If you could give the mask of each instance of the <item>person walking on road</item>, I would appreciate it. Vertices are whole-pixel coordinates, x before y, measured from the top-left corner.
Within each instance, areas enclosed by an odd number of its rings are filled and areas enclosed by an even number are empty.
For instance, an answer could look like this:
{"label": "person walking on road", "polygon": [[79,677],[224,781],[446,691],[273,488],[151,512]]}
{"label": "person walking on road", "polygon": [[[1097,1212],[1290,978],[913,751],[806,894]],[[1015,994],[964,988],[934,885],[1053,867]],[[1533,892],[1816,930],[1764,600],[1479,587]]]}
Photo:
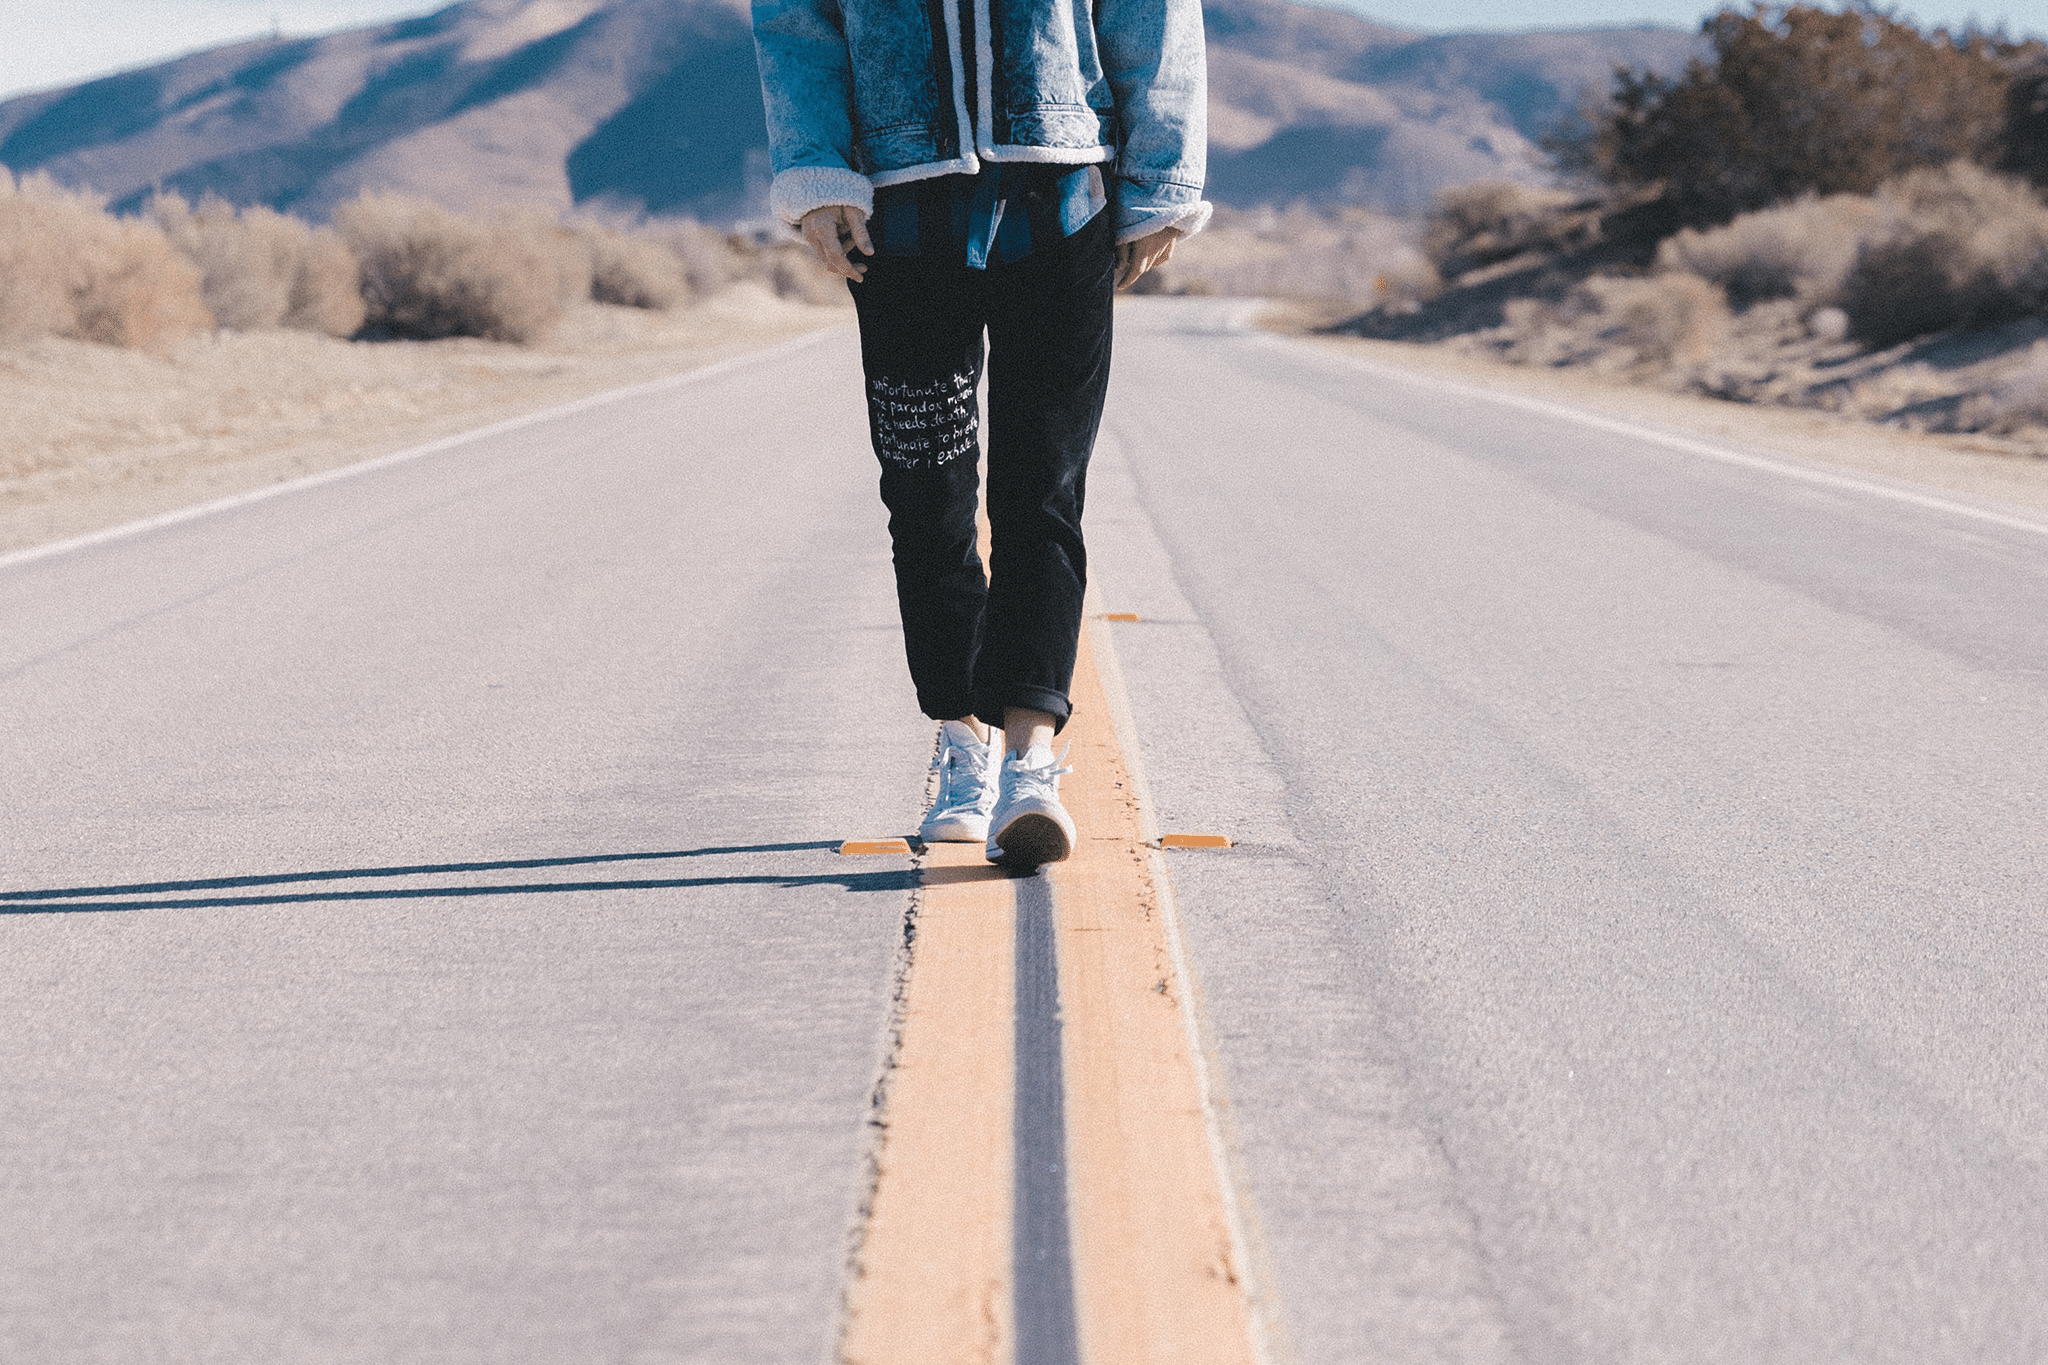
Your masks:
{"label": "person walking on road", "polygon": [[[775,171],[769,204],[849,286],[857,308],[872,442],[880,463],[908,661],[921,708],[941,725],[935,760],[941,789],[919,832],[926,841],[984,841],[990,860],[1025,869],[1068,857],[1077,833],[1057,794],[1064,768],[1050,745],[1068,718],[1087,566],[1081,528],[1086,473],[1109,377],[1113,291],[1131,285],[1205,224],[1205,57],[1199,0],[753,0],[753,21]],[[986,576],[977,545],[979,383],[987,354],[990,560]]]}

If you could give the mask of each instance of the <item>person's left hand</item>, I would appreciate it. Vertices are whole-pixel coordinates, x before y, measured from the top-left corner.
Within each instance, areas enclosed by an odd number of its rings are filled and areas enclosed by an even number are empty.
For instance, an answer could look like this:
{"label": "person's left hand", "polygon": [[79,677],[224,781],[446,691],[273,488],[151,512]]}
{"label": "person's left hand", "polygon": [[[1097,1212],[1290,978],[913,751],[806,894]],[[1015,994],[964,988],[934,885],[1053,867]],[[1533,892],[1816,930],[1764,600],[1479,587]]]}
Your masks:
{"label": "person's left hand", "polygon": [[1175,242],[1181,234],[1177,228],[1167,227],[1141,238],[1117,245],[1116,290],[1127,290],[1147,272],[1170,259]]}

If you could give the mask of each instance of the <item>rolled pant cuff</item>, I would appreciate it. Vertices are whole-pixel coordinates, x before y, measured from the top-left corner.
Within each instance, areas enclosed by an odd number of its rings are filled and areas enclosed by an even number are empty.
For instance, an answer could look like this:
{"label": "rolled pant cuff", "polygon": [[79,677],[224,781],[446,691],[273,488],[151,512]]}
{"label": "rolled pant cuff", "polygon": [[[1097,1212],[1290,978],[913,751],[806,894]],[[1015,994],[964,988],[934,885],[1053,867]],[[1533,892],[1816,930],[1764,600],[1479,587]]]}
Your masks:
{"label": "rolled pant cuff", "polygon": [[1050,689],[1031,687],[1017,687],[1006,692],[1001,705],[987,705],[977,708],[977,715],[985,724],[1001,729],[1007,708],[1015,707],[1039,710],[1055,717],[1055,734],[1062,730],[1071,714],[1071,705],[1066,695]]}
{"label": "rolled pant cuff", "polygon": [[920,708],[928,718],[939,721],[958,720],[975,715],[975,709],[970,700],[961,696],[944,697],[933,699],[920,696],[919,700]]}

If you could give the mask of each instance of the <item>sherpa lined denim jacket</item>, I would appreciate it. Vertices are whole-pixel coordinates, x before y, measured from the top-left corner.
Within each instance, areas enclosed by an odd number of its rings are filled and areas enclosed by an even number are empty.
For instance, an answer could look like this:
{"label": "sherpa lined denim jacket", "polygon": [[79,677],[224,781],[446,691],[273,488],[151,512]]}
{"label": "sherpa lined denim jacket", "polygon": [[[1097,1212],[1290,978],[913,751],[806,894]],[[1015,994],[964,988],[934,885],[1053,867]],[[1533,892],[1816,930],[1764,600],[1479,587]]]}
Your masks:
{"label": "sherpa lined denim jacket", "polygon": [[[1206,156],[1206,72],[1199,0],[752,0],[753,23],[771,143],[770,209],[792,225],[819,206],[849,205],[871,213],[873,188],[948,174],[977,174],[984,162],[1111,163],[1119,242],[1172,226],[1190,234],[1206,223],[1211,209],[1201,198]],[[974,43],[971,58],[963,61],[963,40]]]}

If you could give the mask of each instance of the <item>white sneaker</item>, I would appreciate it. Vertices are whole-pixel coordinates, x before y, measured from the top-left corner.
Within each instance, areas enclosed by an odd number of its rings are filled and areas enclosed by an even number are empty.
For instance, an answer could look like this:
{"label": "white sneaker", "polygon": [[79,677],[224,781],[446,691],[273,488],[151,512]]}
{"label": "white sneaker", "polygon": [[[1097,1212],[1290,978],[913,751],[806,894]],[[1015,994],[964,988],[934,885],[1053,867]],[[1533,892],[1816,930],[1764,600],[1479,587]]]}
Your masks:
{"label": "white sneaker", "polygon": [[938,794],[918,833],[923,842],[971,842],[985,840],[989,835],[991,813],[996,803],[998,754],[992,744],[978,740],[970,726],[957,721],[946,721],[941,726],[938,749],[931,767],[940,774]]}
{"label": "white sneaker", "polygon": [[1008,756],[1001,766],[1000,789],[985,850],[988,860],[1026,869],[1068,859],[1077,838],[1075,825],[1058,798],[1058,779],[1073,770],[1061,765],[1069,750],[1065,748],[1056,761],[1048,745],[1040,744],[1020,756]]}

